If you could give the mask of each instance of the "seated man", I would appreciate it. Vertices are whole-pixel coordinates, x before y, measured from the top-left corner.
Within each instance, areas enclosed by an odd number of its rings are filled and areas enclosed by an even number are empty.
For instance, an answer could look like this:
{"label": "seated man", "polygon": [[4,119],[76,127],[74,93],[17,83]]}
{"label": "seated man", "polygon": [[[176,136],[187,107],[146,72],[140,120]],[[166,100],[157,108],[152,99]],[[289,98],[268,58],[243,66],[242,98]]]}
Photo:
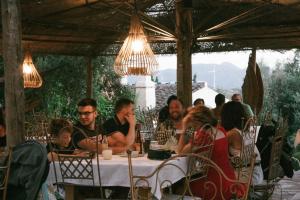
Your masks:
{"label": "seated man", "polygon": [[[79,117],[79,121],[73,126],[73,130],[72,141],[75,148],[86,150],[92,152],[96,152],[97,150],[100,154],[102,152],[102,148],[101,145],[97,145],[96,140],[97,134],[99,139],[98,143],[100,142],[102,138],[100,134],[101,134],[102,131],[100,127],[96,123],[96,117],[98,116],[97,109],[97,104],[95,100],[90,98],[84,98],[86,99],[82,99],[77,105],[78,107],[77,109]],[[122,152],[125,150],[124,146],[116,146],[118,147],[113,147],[113,153],[117,153]]]}
{"label": "seated man", "polygon": [[193,102],[193,106],[205,106],[205,102],[204,99],[200,98],[198,98]]}
{"label": "seated man", "polygon": [[167,101],[167,105],[166,105],[162,108],[160,109],[158,119],[159,122],[163,122],[168,118],[169,114],[169,105],[172,100],[177,99],[177,96],[176,95],[172,95],[170,96],[169,96]]}
{"label": "seated man", "polygon": [[[134,102],[130,100],[125,98],[121,98],[116,102],[115,109],[115,116],[107,120],[103,125],[105,135],[110,136],[108,137],[109,145],[117,147],[119,146],[127,148],[134,144],[135,140],[135,124],[136,126],[134,111]],[[129,191],[129,188],[125,187],[119,187],[114,187],[114,188],[110,197],[112,199],[127,199]]]}
{"label": "seated man", "polygon": [[241,94],[236,94],[238,93],[234,94],[233,94],[231,98],[232,101],[239,102],[241,103],[245,112],[247,120],[248,119],[254,117],[254,114],[250,106],[251,105],[249,105],[245,103],[243,103]]}
{"label": "seated man", "polygon": [[118,147],[119,146],[127,148],[132,145],[135,141],[135,127],[136,121],[135,123],[134,106],[134,102],[130,100],[125,98],[121,98],[116,102],[115,109],[115,116],[106,121],[103,125],[104,130],[104,134],[108,136],[109,145],[112,146]]}
{"label": "seated man", "polygon": [[157,140],[159,144],[163,145],[172,137],[170,136],[175,136],[176,130],[181,130],[182,128],[182,121],[184,113],[184,110],[182,101],[180,99],[176,98],[177,99],[172,99],[169,103],[168,110],[169,114],[167,119],[163,122],[158,125],[158,129],[156,134],[155,135],[155,140]]}

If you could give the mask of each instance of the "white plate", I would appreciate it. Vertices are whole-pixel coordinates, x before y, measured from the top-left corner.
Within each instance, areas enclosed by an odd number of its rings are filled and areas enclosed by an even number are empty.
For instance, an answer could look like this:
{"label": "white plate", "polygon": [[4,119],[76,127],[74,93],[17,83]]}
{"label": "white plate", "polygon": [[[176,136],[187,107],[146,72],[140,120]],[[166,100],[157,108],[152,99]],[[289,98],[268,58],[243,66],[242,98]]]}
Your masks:
{"label": "white plate", "polygon": [[[142,157],[145,155],[141,154],[134,154],[132,153],[131,157],[133,158]],[[128,153],[122,153],[118,155],[121,157],[128,157],[127,154]]]}

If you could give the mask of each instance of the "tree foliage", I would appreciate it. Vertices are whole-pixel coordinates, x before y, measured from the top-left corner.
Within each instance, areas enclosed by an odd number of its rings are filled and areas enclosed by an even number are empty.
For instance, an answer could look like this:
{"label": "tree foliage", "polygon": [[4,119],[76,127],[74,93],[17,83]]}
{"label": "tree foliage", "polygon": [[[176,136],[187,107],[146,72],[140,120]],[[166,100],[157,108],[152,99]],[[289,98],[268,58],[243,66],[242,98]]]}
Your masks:
{"label": "tree foliage", "polygon": [[295,52],[294,59],[285,63],[281,64],[277,64],[276,68],[271,75],[267,80],[265,87],[266,91],[266,96],[264,100],[264,104],[265,110],[269,110],[278,117],[283,117],[288,119],[289,127],[289,134],[292,135],[296,130],[300,128],[300,74],[300,52],[299,50]]}
{"label": "tree foliage", "polygon": [[[83,57],[59,56],[40,56],[35,58],[34,62],[37,69],[41,73],[43,80],[43,84],[41,88],[35,89],[25,89],[26,100],[29,101],[38,100],[39,106],[35,108],[35,111],[46,113],[50,117],[65,117],[75,119],[76,117],[76,106],[79,100],[86,97],[87,59]],[[110,117],[113,113],[113,106],[117,98],[126,97],[133,99],[134,95],[126,86],[121,85],[120,78],[113,70],[113,57],[98,57],[93,59],[93,93],[92,97],[95,98],[98,104],[98,110],[104,118]]]}

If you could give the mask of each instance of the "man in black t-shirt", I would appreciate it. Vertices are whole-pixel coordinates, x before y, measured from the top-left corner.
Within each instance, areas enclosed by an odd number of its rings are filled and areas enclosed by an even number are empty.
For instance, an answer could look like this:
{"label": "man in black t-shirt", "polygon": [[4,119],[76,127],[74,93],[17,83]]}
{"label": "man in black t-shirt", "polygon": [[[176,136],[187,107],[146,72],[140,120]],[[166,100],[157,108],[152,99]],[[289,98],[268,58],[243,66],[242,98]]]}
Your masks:
{"label": "man in black t-shirt", "polygon": [[[116,102],[115,109],[115,113],[116,113],[114,117],[108,120],[103,124],[104,134],[108,136],[109,141],[109,145],[117,147],[118,146],[122,146],[126,148],[126,149],[130,146],[135,142],[135,125],[134,106],[134,102],[128,99],[122,98]],[[119,187],[114,187],[110,199],[127,199],[130,188],[124,187],[117,186]]]}
{"label": "man in black t-shirt", "polygon": [[110,140],[112,146],[125,146],[125,148],[127,148],[133,144],[135,140],[135,125],[134,106],[134,102],[128,99],[122,98],[117,101],[115,107],[115,113],[116,113],[114,117],[106,121],[103,125],[104,130],[104,134],[109,136],[109,142]]}
{"label": "man in black t-shirt", "polygon": [[[80,101],[77,105],[78,106],[77,110],[79,117],[79,122],[75,125],[73,127],[74,131],[73,132],[72,139],[73,145],[77,148],[89,151],[94,152],[98,150],[98,152],[102,152],[102,148],[101,145],[97,145],[97,137],[96,137],[98,134],[98,144],[102,139],[101,135],[101,131],[96,124],[96,117],[98,116],[97,109],[97,104],[95,100],[90,98],[85,98]],[[117,153],[122,152],[126,149],[122,146],[112,147],[113,153]]]}

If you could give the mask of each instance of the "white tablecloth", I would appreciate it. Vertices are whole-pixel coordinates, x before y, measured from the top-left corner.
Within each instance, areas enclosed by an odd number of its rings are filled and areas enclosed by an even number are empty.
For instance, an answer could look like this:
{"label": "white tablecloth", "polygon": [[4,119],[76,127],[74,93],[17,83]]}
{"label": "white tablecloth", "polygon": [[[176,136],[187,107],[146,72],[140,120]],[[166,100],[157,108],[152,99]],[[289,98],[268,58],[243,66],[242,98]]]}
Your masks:
{"label": "white tablecloth", "polygon": [[[100,166],[101,182],[102,186],[119,186],[130,187],[130,182],[128,168],[128,161],[127,157],[121,157],[117,155],[113,155],[112,160],[103,160],[102,156],[99,160]],[[151,188],[151,192],[159,199],[162,197],[159,184],[163,181],[166,180],[170,181],[174,183],[184,177],[184,174],[180,170],[175,167],[167,166],[160,170],[158,177],[158,184],[156,184],[156,175],[155,175],[148,179]],[[162,161],[150,160],[145,156],[144,157],[132,158],[133,174],[142,176],[149,175],[162,163]],[[187,163],[186,158],[181,157],[177,159],[169,162],[176,165],[184,171],[188,170],[187,169]],[[54,169],[53,164],[51,164],[49,174],[47,180],[47,184],[52,184],[56,182],[54,173]],[[76,179],[64,181],[66,182],[79,185],[92,185],[91,181]],[[98,173],[97,166],[97,161],[95,158],[93,161],[94,177],[95,185],[99,185]],[[62,182],[62,180],[58,162],[56,162],[55,166],[58,182]]]}

